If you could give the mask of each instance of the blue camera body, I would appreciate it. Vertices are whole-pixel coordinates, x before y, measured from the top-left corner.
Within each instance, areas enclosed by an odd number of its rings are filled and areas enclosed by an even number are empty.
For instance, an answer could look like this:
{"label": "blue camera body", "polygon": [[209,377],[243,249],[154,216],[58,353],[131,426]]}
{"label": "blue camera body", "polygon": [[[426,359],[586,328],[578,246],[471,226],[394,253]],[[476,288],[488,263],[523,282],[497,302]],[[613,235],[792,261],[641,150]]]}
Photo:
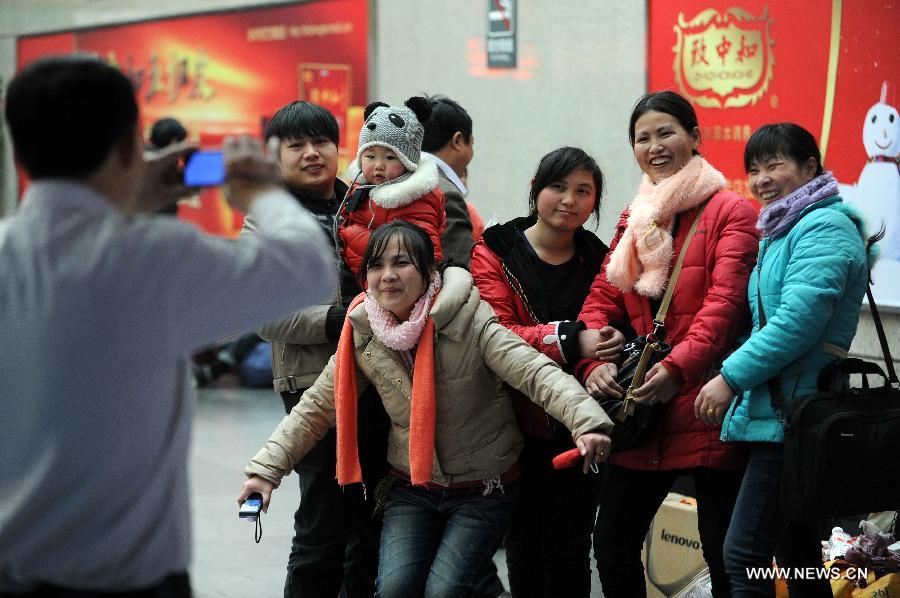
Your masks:
{"label": "blue camera body", "polygon": [[239,517],[251,521],[256,521],[258,518],[262,508],[263,500],[261,493],[253,493],[242,504],[239,511]]}
{"label": "blue camera body", "polygon": [[225,181],[225,167],[222,151],[196,151],[188,156],[183,171],[183,183],[189,187],[206,187],[222,185]]}

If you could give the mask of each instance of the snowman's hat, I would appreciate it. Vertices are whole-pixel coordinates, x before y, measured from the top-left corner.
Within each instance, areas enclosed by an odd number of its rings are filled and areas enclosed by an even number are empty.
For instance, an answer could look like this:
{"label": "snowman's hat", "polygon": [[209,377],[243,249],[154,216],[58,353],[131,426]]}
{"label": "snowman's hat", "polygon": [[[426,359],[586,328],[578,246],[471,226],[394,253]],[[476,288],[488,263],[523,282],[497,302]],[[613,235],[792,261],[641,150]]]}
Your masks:
{"label": "snowman's hat", "polygon": [[890,89],[893,87],[886,79],[882,84],[880,96],[880,103],[885,104],[894,105],[894,101],[888,102],[888,91],[895,91],[894,89]]}

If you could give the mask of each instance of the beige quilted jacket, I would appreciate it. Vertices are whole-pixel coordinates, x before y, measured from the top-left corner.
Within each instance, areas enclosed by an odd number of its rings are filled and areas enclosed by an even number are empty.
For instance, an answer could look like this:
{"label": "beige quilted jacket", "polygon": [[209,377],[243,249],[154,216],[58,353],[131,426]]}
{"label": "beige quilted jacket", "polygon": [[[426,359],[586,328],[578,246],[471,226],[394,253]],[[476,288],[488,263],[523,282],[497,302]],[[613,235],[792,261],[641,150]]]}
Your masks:
{"label": "beige quilted jacket", "polygon": [[[613,422],[573,377],[563,372],[555,362],[533,349],[520,337],[498,323],[491,307],[481,299],[469,273],[462,268],[449,268],[444,272],[443,287],[430,313],[435,323],[435,376],[437,385],[436,434],[432,481],[442,485],[493,478],[505,472],[515,464],[523,444],[505,382],[533,400],[572,431],[573,437],[589,432],[610,432]],[[351,311],[359,392],[373,383],[392,421],[389,439],[388,462],[399,470],[409,473],[408,451],[411,375],[396,352],[374,339],[363,304]],[[296,407],[289,413],[244,470],[248,476],[257,475],[277,484],[335,423],[334,396],[334,360],[333,356],[317,380],[303,395]]]}

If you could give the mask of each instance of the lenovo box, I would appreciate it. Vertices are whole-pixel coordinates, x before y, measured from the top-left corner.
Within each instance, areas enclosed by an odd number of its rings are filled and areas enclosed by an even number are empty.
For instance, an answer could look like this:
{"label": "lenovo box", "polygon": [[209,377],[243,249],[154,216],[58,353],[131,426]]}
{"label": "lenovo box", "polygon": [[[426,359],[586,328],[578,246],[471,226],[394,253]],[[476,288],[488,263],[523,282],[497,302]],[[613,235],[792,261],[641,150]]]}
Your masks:
{"label": "lenovo box", "polygon": [[696,500],[676,493],[669,493],[655,516],[645,542],[643,555],[648,598],[658,598],[672,595],[689,583],[696,574],[706,567],[697,526],[697,515]]}

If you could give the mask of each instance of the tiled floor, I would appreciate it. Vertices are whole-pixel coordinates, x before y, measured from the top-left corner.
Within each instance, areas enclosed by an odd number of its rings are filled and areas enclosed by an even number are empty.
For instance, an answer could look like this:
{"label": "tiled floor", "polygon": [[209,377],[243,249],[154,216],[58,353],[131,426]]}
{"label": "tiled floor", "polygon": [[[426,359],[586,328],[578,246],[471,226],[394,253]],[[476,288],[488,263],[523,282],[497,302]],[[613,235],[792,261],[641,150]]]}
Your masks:
{"label": "tiled floor", "polygon": [[254,525],[238,518],[238,506],[235,499],[245,478],[242,471],[247,461],[264,442],[283,415],[283,408],[277,396],[271,390],[214,389],[198,391],[195,405],[193,441],[190,468],[194,540],[192,582],[196,598],[231,597],[277,597],[282,595],[285,566],[292,535],[293,513],[300,498],[295,478],[288,478],[273,496],[271,507],[262,520],[263,532],[261,543],[254,543]]}
{"label": "tiled floor", "polygon": [[[269,511],[263,518],[263,534],[261,544],[254,543],[254,525],[237,518],[238,506],[235,499],[244,479],[243,466],[260,447],[283,416],[283,406],[272,390],[252,390],[236,388],[199,389],[195,405],[192,452],[190,462],[193,522],[193,563],[191,574],[196,598],[277,598],[283,594],[284,571],[292,534],[293,514],[300,498],[296,478],[291,476],[275,491]],[[502,551],[495,557],[505,584],[505,559]],[[595,572],[592,598],[603,598]]]}

